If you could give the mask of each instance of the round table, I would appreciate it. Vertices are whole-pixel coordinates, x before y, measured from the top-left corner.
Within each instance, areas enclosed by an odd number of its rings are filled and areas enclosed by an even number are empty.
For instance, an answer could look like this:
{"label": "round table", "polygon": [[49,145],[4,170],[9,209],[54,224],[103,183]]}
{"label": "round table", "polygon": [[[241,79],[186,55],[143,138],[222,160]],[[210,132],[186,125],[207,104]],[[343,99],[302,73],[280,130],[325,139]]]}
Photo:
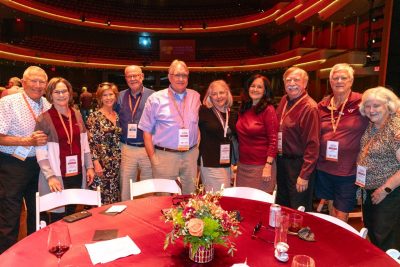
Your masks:
{"label": "round table", "polygon": [[[290,260],[286,263],[281,263],[276,260],[273,255],[274,250],[273,245],[274,232],[267,225],[270,204],[251,200],[223,197],[220,201],[222,207],[226,210],[238,210],[243,218],[240,228],[242,235],[232,241],[236,242],[237,250],[233,258],[226,254],[226,248],[221,246],[215,246],[215,257],[213,261],[202,266],[230,266],[235,263],[243,263],[247,258],[247,264],[252,267],[259,266],[290,266],[293,255],[302,254],[310,256],[315,260],[317,266],[398,266],[396,262],[385,253],[366,240],[338,226],[309,214],[286,208],[282,209],[290,213],[301,213],[304,217],[303,226],[309,226],[315,234],[316,242],[308,242],[291,235],[288,236],[289,252]],[[71,236],[72,245],[69,251],[62,257],[61,266],[93,266],[86,248],[85,244],[91,243],[95,230],[118,229],[118,237],[129,235],[141,250],[140,254],[118,259],[100,266],[201,266],[188,258],[188,249],[184,248],[181,240],[164,250],[163,247],[166,234],[171,231],[171,224],[163,222],[161,209],[172,207],[172,197],[149,197],[118,203],[127,205],[126,211],[114,216],[105,215],[104,211],[110,206],[95,208],[90,210],[93,216],[68,224]],[[49,226],[20,241],[0,256],[0,265],[9,267],[18,266],[56,266],[56,257],[47,251],[47,239]],[[251,239],[254,226],[261,220],[266,227],[262,227],[257,239]],[[60,220],[57,224],[66,223]]]}

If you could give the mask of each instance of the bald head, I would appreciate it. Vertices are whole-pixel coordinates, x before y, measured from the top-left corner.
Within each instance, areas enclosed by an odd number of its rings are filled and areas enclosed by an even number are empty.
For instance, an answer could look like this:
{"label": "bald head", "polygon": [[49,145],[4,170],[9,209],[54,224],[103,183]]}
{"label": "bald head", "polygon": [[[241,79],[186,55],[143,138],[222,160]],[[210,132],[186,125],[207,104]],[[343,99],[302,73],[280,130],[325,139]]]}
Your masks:
{"label": "bald head", "polygon": [[134,65],[130,65],[125,68],[125,79],[127,83],[127,84],[134,94],[140,91],[143,85],[144,74],[142,72],[141,68],[138,66]]}

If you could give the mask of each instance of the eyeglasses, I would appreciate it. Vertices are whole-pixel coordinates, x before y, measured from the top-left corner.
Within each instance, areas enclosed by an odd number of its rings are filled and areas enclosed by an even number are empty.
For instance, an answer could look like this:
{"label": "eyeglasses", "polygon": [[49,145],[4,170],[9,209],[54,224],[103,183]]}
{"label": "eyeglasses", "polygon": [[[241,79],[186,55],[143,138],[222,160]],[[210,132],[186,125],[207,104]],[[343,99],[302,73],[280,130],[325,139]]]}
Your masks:
{"label": "eyeglasses", "polygon": [[289,83],[293,81],[293,82],[298,83],[302,80],[299,78],[286,78],[285,81],[287,83]]}
{"label": "eyeglasses", "polygon": [[262,221],[259,221],[254,228],[253,231],[251,238],[254,239],[258,239],[265,242],[269,243],[273,243],[275,242],[266,239],[257,235],[260,231],[262,227],[266,227],[262,225]]}
{"label": "eyeglasses", "polygon": [[125,78],[128,79],[136,79],[142,76],[142,74],[132,74],[130,75],[125,75]]}
{"label": "eyeglasses", "polygon": [[67,90],[55,90],[54,89],[53,94],[58,95],[62,95],[67,94],[70,92]]}
{"label": "eyeglasses", "polygon": [[345,82],[346,81],[350,78],[349,77],[343,76],[339,76],[337,77],[333,77],[332,80],[336,82],[340,80],[338,79],[340,79]]}
{"label": "eyeglasses", "polygon": [[177,79],[188,79],[189,75],[187,74],[171,74],[170,72],[169,76],[170,75]]}
{"label": "eyeglasses", "polygon": [[40,85],[44,85],[48,82],[42,80],[32,79],[28,79],[30,83],[36,84],[39,83]]}
{"label": "eyeglasses", "polygon": [[104,82],[100,84],[99,85],[100,88],[106,86],[110,87],[114,84],[108,82]]}

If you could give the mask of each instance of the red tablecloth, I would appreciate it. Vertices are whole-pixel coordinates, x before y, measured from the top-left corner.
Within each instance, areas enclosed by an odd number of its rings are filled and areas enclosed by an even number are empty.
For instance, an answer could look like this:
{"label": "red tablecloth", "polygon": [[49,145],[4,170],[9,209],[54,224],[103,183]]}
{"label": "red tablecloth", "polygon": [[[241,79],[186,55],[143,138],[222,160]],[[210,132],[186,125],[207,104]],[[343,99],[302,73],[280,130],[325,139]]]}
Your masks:
{"label": "red tablecloth", "polygon": [[[227,210],[239,210],[243,220],[241,224],[242,235],[233,241],[237,244],[237,251],[234,257],[227,256],[225,247],[216,246],[214,260],[208,264],[202,264],[202,266],[230,266],[235,263],[244,262],[247,257],[248,266],[290,266],[293,255],[304,254],[311,256],[315,261],[317,267],[326,266],[398,266],[390,257],[367,241],[352,233],[342,228],[306,213],[302,213],[304,220],[303,226],[310,226],[316,237],[316,242],[308,242],[301,240],[296,236],[288,236],[289,252],[290,260],[286,263],[280,263],[273,256],[273,244],[259,239],[250,239],[254,227],[260,219],[267,225],[269,209],[269,204],[249,200],[225,197],[220,201],[223,208]],[[92,209],[93,216],[80,221],[69,224],[72,243],[71,249],[62,257],[61,266],[92,266],[85,244],[91,243],[95,230],[106,229],[118,229],[118,237],[129,235],[141,250],[141,254],[122,258],[100,266],[200,266],[189,259],[187,250],[181,241],[174,245],[170,245],[166,250],[163,249],[165,234],[171,231],[171,223],[165,223],[161,218],[161,209],[172,207],[171,197],[150,197],[142,199],[124,202],[128,207],[124,212],[115,216],[108,216],[101,213],[108,208],[107,206]],[[0,256],[0,266],[10,267],[19,266],[30,266],[35,267],[56,266],[56,257],[47,251],[48,226],[20,241]],[[259,235],[265,239],[273,241],[274,232],[263,227]],[[299,212],[292,210],[286,209],[290,212]]]}

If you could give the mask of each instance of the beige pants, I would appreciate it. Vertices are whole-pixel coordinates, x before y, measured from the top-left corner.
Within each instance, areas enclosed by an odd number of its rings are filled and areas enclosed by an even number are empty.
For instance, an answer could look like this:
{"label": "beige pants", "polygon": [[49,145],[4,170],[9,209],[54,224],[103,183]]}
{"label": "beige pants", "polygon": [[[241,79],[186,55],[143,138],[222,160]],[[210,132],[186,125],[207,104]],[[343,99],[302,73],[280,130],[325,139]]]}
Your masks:
{"label": "beige pants", "polygon": [[136,147],[121,143],[121,156],[120,175],[121,197],[121,201],[125,201],[130,199],[130,185],[129,180],[132,179],[133,183],[137,181],[138,174],[140,169],[140,180],[150,179],[154,176],[152,174],[152,169],[150,161],[144,147]]}
{"label": "beige pants", "polygon": [[171,152],[159,150],[155,149],[155,155],[152,157],[151,162],[153,173],[154,178],[172,179],[174,180],[180,177],[182,186],[182,194],[189,194],[195,191],[195,184],[197,173],[197,160],[199,152],[198,148],[196,147],[186,152]]}
{"label": "beige pants", "polygon": [[229,167],[222,168],[210,167],[204,167],[203,165],[203,161],[201,158],[201,163],[200,170],[202,182],[206,191],[218,191],[221,189],[221,185],[223,184],[225,189],[226,188],[230,187],[231,173],[231,168]]}

